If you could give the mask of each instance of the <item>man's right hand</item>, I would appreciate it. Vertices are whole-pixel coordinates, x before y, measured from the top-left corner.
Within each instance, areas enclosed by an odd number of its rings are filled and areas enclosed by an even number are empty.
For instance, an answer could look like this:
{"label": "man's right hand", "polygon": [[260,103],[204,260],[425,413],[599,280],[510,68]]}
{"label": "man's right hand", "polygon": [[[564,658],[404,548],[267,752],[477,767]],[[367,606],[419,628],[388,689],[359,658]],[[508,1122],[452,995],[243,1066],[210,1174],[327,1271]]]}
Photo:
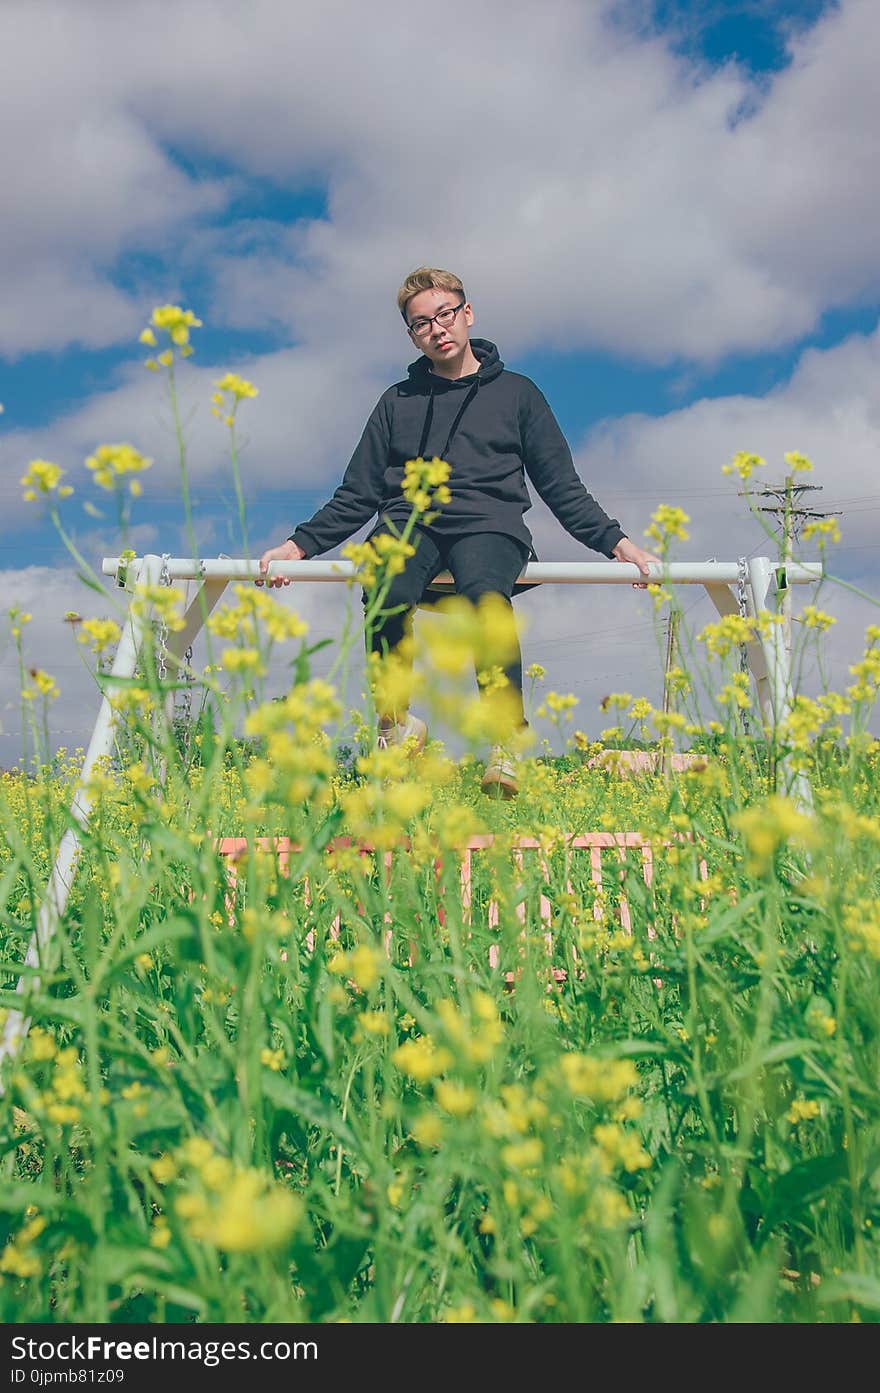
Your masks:
{"label": "man's right hand", "polygon": [[271,587],[276,587],[289,585],[292,579],[288,576],[273,575],[268,577],[266,575],[270,561],[291,561],[305,559],[307,554],[292,540],[288,540],[279,546],[271,548],[264,552],[259,561],[260,578],[255,579],[255,584],[259,586],[267,584]]}

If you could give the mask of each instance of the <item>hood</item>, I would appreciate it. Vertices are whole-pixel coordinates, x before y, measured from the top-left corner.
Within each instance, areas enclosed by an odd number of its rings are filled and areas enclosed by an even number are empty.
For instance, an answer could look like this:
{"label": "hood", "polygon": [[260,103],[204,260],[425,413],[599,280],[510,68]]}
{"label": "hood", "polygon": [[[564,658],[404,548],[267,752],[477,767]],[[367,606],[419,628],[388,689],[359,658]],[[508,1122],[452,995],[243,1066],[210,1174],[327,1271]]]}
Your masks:
{"label": "hood", "polygon": [[[429,386],[434,390],[441,388],[453,389],[470,386],[474,381],[474,376],[453,380],[446,379],[433,372],[430,359],[426,355],[422,355],[408,366],[408,373],[411,383],[420,387]],[[475,379],[482,385],[500,375],[504,367],[495,344],[487,340],[475,338],[470,341],[472,351],[480,366]]]}

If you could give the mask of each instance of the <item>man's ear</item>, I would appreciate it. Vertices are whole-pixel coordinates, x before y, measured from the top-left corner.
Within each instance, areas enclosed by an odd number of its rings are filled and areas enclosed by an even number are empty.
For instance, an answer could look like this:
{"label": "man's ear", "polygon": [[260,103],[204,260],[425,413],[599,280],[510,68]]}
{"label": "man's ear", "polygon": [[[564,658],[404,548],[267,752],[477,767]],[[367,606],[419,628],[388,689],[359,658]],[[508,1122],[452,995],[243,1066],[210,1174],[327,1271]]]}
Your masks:
{"label": "man's ear", "polygon": [[465,302],[463,309],[463,311],[466,323],[470,326],[474,321],[474,314],[470,302]]}

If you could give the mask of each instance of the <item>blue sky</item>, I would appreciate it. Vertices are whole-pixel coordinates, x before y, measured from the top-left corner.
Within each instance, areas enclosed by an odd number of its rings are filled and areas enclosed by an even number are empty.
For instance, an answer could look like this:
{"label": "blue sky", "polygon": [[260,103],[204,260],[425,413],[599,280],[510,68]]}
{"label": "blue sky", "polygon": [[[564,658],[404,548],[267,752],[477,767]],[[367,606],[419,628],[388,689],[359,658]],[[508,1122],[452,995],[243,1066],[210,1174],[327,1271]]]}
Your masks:
{"label": "blue sky", "polygon": [[[183,551],[176,458],[160,381],[143,370],[137,335],[157,302],[189,306],[205,321],[181,375],[199,545],[205,555],[243,552],[225,441],[208,409],[212,379],[231,368],[255,381],[261,396],[243,408],[242,467],[252,551],[281,540],[333,492],[373,402],[414,356],[393,303],[398,282],[417,263],[445,265],[462,275],[476,314],[475,334],[495,340],[506,363],[537,381],[559,417],[587,486],[638,541],[659,501],[685,506],[693,522],[681,559],[748,554],[769,546],[721,466],[742,448],[768,457],[767,479],[781,476],[783,451],[798,448],[814,458],[817,505],[839,513],[844,537],[835,563],[847,583],[877,594],[878,325],[880,298],[876,176],[880,107],[870,59],[880,37],[880,15],[871,1],[641,0],[449,3],[438,22],[398,0],[333,0],[317,14],[274,0],[189,0],[108,7],[95,0],[10,1],[0,16],[0,111],[29,141],[0,155],[8,212],[0,229],[1,566],[12,601],[41,611],[31,633],[35,660],[50,668],[61,612],[87,605],[63,546],[42,515],[21,503],[18,480],[32,457],[55,459],[74,486],[64,523],[93,566],[131,540],[140,550]],[[588,660],[560,667],[558,684],[582,693],[582,725],[606,674],[619,666],[631,685],[651,687],[652,618],[636,598],[546,589],[523,600],[523,626],[559,652],[597,616]],[[82,465],[98,443],[128,439],[155,459],[125,539]],[[872,613],[843,590],[830,662],[842,674]],[[528,516],[542,559],[585,554],[539,503]],[[15,738],[12,683],[0,693],[0,764]],[[333,628],[339,603],[303,593],[312,621]],[[81,707],[84,676],[66,653],[73,710]]]}

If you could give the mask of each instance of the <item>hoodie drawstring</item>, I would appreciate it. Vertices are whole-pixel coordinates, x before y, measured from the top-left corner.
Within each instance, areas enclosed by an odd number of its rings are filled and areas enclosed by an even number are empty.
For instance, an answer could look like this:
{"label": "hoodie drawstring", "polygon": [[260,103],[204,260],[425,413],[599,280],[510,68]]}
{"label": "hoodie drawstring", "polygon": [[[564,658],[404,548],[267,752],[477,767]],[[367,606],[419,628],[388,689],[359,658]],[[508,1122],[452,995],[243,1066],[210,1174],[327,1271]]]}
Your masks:
{"label": "hoodie drawstring", "polygon": [[417,453],[417,458],[423,458],[425,445],[426,444],[433,418],[434,404],[434,384],[430,383],[430,391],[429,400]]}
{"label": "hoodie drawstring", "polygon": [[[480,380],[478,375],[467,392],[463,402],[452,423],[442,452],[438,458],[448,461],[448,454],[451,443],[467,408],[479,390]],[[424,458],[424,452],[433,418],[434,406],[434,386],[432,382],[430,390],[430,396],[418,450],[418,458]]]}

